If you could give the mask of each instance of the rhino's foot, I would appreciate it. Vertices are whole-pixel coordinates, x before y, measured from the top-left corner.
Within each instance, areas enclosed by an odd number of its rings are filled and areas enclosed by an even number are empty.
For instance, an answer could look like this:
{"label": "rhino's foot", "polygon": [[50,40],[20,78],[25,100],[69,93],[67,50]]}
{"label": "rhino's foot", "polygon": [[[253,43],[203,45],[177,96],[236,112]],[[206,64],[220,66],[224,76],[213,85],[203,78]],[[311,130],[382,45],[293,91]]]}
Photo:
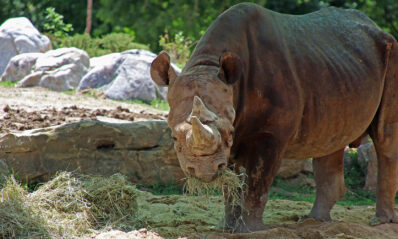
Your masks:
{"label": "rhino's foot", "polygon": [[376,216],[376,215],[371,218],[370,223],[371,226],[374,226],[386,223],[398,223],[398,218],[396,214],[394,213],[393,215],[389,216]]}
{"label": "rhino's foot", "polygon": [[233,233],[246,233],[265,230],[268,228],[263,224],[264,223],[260,220],[245,220],[241,217],[237,219],[232,223],[225,223],[225,219],[222,223],[222,227],[224,230],[228,230],[232,232]]}
{"label": "rhino's foot", "polygon": [[310,218],[322,222],[328,222],[332,221],[330,215],[330,213],[317,213],[313,211],[308,215],[304,216],[299,219],[300,223],[301,222],[305,220]]}

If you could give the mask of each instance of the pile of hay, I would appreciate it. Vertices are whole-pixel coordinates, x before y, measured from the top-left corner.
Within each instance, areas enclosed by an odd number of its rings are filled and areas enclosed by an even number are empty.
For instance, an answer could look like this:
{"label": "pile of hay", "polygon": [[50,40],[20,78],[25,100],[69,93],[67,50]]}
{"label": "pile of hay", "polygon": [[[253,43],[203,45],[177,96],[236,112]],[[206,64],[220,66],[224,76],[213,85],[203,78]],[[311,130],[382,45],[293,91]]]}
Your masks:
{"label": "pile of hay", "polygon": [[56,237],[79,238],[85,234],[94,232],[94,228],[98,230],[108,230],[115,226],[115,229],[135,229],[133,218],[137,211],[136,190],[122,175],[116,174],[108,178],[83,176],[76,176],[71,173],[63,172],[58,175],[52,180],[44,184],[36,191],[32,193],[28,193],[12,178],[8,179],[6,186],[0,190],[0,238],[49,238]]}
{"label": "pile of hay", "polygon": [[115,174],[108,178],[98,177],[100,176],[92,177],[84,177],[83,184],[86,193],[85,198],[91,203],[90,212],[92,213],[96,228],[107,228],[129,230],[136,229],[135,223],[139,223],[136,220],[137,209],[138,207],[136,198],[138,193],[136,187],[131,184],[122,174]]}
{"label": "pile of hay", "polygon": [[27,193],[12,177],[6,180],[6,185],[0,192],[0,238],[49,238],[50,236],[47,227],[47,222],[41,216],[34,212],[32,208],[26,203]]}

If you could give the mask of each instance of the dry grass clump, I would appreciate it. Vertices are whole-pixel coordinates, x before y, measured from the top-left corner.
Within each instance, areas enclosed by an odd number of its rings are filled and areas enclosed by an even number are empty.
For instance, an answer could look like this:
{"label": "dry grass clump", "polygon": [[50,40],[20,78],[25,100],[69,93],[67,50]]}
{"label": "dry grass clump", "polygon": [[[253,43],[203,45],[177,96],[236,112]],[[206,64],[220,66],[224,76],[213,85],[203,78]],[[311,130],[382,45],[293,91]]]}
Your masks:
{"label": "dry grass clump", "polygon": [[245,176],[244,172],[238,175],[233,170],[227,169],[213,181],[209,183],[205,183],[194,177],[188,177],[184,186],[184,190],[188,196],[204,196],[208,197],[209,195],[214,194],[221,191],[225,199],[231,200],[232,206],[236,205],[240,205],[242,198],[242,194],[244,187],[245,183],[244,182]]}
{"label": "dry grass clump", "polygon": [[[36,191],[29,194],[12,178],[8,180],[5,186],[0,192],[0,238],[79,238],[88,233],[94,232],[94,228],[100,230],[109,230],[115,223],[119,223],[116,228],[134,228],[133,224],[127,225],[126,219],[131,220],[129,223],[134,223],[132,219],[137,211],[136,192],[135,187],[130,184],[122,175],[118,174],[112,176],[108,178],[84,176],[75,176],[71,173],[66,172],[62,172],[52,180],[44,184]],[[119,225],[122,220],[125,224]],[[108,226],[106,229],[102,226]]]}
{"label": "dry grass clump", "polygon": [[48,231],[46,230],[47,226],[46,221],[40,216],[35,213],[30,206],[26,204],[25,200],[27,192],[22,188],[19,185],[14,178],[8,178],[6,181],[5,186],[0,192],[0,238],[50,238]]}
{"label": "dry grass clump", "polygon": [[85,177],[83,181],[83,186],[86,190],[85,198],[91,203],[90,211],[93,215],[95,222],[97,228],[108,227],[129,230],[135,229],[134,225],[135,217],[138,207],[136,198],[137,196],[137,191],[135,186],[131,185],[123,175],[119,174],[115,174],[108,178],[105,178],[97,176],[93,177]]}
{"label": "dry grass clump", "polygon": [[92,229],[92,216],[90,211],[91,203],[85,198],[86,192],[82,186],[82,182],[71,173],[67,172],[63,172],[58,174],[55,178],[41,186],[38,190],[32,193],[27,196],[27,204],[39,215],[45,218],[48,223],[48,230],[57,235],[64,236],[72,235],[79,236],[83,235],[88,232],[91,227]]}

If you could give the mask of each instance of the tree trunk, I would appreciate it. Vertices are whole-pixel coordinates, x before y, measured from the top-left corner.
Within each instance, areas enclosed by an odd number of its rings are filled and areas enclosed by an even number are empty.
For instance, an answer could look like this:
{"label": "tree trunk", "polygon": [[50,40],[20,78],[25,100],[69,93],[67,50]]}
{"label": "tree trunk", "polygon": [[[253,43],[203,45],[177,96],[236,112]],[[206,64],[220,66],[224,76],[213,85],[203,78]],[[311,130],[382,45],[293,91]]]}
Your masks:
{"label": "tree trunk", "polygon": [[87,9],[86,26],[84,33],[86,34],[90,34],[91,30],[92,22],[92,10],[93,0],[88,0],[87,2],[88,4]]}

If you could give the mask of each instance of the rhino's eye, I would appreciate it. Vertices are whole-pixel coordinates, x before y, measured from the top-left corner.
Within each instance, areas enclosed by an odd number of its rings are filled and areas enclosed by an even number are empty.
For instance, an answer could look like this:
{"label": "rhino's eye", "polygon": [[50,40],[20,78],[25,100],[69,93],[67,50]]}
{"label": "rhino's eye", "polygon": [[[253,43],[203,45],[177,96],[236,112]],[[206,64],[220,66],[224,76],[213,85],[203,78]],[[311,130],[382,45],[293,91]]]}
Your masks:
{"label": "rhino's eye", "polygon": [[172,139],[175,141],[177,141],[177,138],[173,136]]}

